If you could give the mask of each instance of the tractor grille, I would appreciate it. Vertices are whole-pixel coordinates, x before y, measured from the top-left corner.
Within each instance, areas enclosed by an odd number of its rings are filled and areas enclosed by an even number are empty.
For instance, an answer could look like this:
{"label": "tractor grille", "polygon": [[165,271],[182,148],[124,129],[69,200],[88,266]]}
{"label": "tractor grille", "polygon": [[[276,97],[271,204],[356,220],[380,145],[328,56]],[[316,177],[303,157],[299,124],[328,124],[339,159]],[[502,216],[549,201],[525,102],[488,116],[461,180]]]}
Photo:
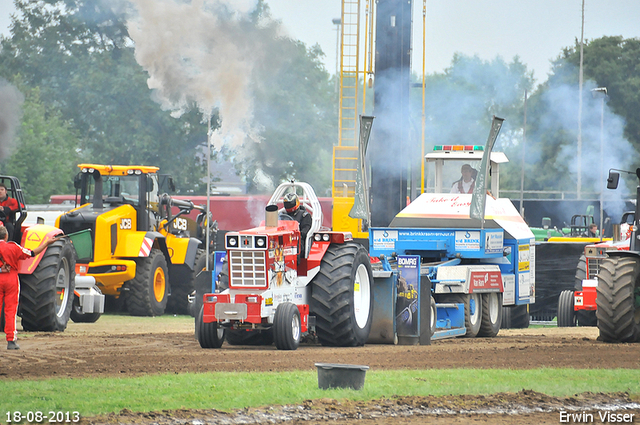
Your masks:
{"label": "tractor grille", "polygon": [[266,251],[240,250],[233,250],[229,251],[230,261],[230,286],[257,287],[267,287],[265,255]]}
{"label": "tractor grille", "polygon": [[602,263],[603,257],[595,257],[593,258],[587,258],[587,270],[588,274],[587,279],[594,279],[598,275]]}

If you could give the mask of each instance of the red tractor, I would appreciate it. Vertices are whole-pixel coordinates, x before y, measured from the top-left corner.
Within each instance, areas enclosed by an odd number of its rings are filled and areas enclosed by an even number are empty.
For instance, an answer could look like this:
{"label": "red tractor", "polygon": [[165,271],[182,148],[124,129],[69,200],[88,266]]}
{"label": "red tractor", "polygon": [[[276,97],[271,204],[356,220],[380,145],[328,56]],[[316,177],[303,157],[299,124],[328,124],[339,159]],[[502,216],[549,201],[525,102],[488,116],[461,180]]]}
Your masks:
{"label": "red tractor", "polygon": [[[250,230],[226,233],[227,266],[219,280],[224,283],[213,293],[203,295],[203,304],[196,322],[196,335],[202,348],[219,348],[225,339],[231,345],[269,345],[274,343],[278,349],[295,350],[304,336],[315,335],[321,344],[332,346],[363,346],[368,337],[372,320],[372,271],[367,250],[353,241],[350,232],[335,232],[322,228],[322,210],[312,187],[305,183],[293,182],[280,185],[269,200],[264,224]],[[296,193],[302,206],[312,215],[312,226],[303,242],[298,222],[293,220],[280,208],[287,193]]]}
{"label": "red tractor", "polygon": [[[578,266],[576,280],[584,276],[579,289],[571,296],[573,291],[564,291],[560,296],[558,316],[558,326],[575,326],[576,319],[584,324],[597,325],[599,332],[599,339],[606,342],[640,342],[640,250],[638,229],[640,216],[640,184],[636,190],[636,212],[623,215],[621,226],[629,225],[630,233],[623,229],[620,235],[629,236],[626,240],[587,246]],[[620,174],[611,170],[606,184],[609,189],[617,189]],[[640,167],[635,174],[640,180]],[[633,175],[629,171],[622,171]],[[613,234],[618,234],[617,229]]]}

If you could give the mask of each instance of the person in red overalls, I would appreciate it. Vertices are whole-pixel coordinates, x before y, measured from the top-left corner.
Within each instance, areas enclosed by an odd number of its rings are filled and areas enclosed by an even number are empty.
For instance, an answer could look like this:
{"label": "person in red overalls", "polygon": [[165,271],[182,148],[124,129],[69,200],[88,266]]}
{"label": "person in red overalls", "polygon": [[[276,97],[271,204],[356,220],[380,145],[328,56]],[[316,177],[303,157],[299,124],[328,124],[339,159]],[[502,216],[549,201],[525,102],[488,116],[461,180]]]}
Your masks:
{"label": "person in red overalls", "polygon": [[58,238],[47,239],[39,246],[33,250],[27,249],[14,242],[7,242],[8,238],[8,234],[7,230],[4,226],[0,226],[0,307],[4,303],[4,313],[5,325],[4,332],[6,333],[7,349],[18,349],[20,348],[16,342],[16,316],[19,298],[19,288],[18,261],[24,259],[38,255],[49,245],[58,240]]}
{"label": "person in red overalls", "polygon": [[18,201],[16,199],[8,197],[7,188],[4,183],[0,183],[0,220],[7,229],[9,233],[9,238],[11,241],[13,237],[14,227],[13,223],[14,215],[19,209]]}

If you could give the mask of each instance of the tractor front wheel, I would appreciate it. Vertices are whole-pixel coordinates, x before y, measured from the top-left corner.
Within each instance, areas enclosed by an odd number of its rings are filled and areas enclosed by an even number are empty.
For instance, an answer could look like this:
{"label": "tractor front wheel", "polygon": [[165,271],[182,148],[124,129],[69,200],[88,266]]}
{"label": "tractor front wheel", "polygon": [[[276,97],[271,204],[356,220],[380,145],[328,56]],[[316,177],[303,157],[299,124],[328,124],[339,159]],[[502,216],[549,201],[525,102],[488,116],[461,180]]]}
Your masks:
{"label": "tractor front wheel", "polygon": [[597,310],[597,324],[600,334],[599,339],[605,342],[640,342],[640,258],[634,257],[609,257],[603,259],[598,276],[597,296],[596,300]]}
{"label": "tractor front wheel", "polygon": [[298,348],[301,338],[301,320],[299,310],[295,304],[286,302],[278,305],[275,314],[273,326],[274,342],[278,350],[295,350]]}
{"label": "tractor front wheel", "polygon": [[574,327],[576,324],[576,317],[574,309],[574,290],[563,290],[560,295],[558,302],[557,325],[559,327]]}
{"label": "tractor front wheel", "polygon": [[124,292],[126,296],[126,305],[129,313],[135,316],[158,316],[163,314],[165,310],[168,296],[167,274],[167,265],[166,260],[162,252],[154,248],[148,257],[136,260],[137,266],[136,276],[131,280],[126,283],[128,291]]}
{"label": "tractor front wheel", "polygon": [[204,307],[201,307],[198,318],[196,329],[197,338],[201,348],[220,348],[224,342],[225,336],[225,329],[219,326],[218,322],[204,323],[203,320],[203,315]]}
{"label": "tractor front wheel", "polygon": [[316,315],[316,330],[318,339],[324,346],[361,346],[365,344],[371,328],[373,303],[372,298],[372,272],[367,251],[358,244],[349,242],[344,244],[333,244],[329,246],[322,260],[319,273],[315,276],[312,282],[312,297],[310,305],[311,315]]}
{"label": "tractor front wheel", "polygon": [[74,297],[72,309],[70,315],[71,320],[76,323],[94,323],[101,317],[101,313],[93,312],[95,313],[82,313],[82,309],[79,302],[79,298],[75,295]]}
{"label": "tractor front wheel", "polygon": [[19,309],[22,320],[23,329],[29,331],[65,331],[71,312],[75,286],[75,251],[70,241],[63,239],[50,245],[42,254],[42,258],[33,273],[20,275],[20,290]]}

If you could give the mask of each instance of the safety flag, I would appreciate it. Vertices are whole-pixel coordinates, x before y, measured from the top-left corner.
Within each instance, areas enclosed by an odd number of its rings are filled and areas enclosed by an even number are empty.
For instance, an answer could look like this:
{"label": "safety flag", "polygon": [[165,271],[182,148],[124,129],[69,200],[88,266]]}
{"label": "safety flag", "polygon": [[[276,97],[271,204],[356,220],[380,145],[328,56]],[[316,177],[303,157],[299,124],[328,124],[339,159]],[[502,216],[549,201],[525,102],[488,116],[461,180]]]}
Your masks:
{"label": "safety flag", "polygon": [[504,119],[497,117],[494,114],[492,121],[490,132],[484,151],[479,172],[477,174],[471,202],[470,209],[470,217],[477,219],[482,220],[482,227],[484,224],[484,220],[486,201],[487,179],[490,155],[503,123]]}
{"label": "safety flag", "polygon": [[368,183],[366,174],[365,157],[374,117],[360,115],[360,129],[359,140],[358,159],[356,176],[354,200],[354,204],[348,215],[352,218],[366,220],[368,224],[370,221],[370,207],[368,193]]}

